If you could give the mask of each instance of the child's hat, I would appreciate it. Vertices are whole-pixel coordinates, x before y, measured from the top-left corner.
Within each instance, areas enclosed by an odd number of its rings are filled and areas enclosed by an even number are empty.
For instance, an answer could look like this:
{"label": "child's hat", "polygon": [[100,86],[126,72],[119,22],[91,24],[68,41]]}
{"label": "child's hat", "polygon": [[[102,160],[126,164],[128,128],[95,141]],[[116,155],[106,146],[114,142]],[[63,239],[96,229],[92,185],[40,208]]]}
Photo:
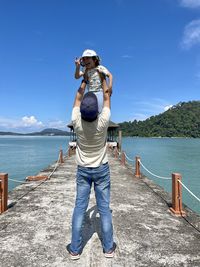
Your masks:
{"label": "child's hat", "polygon": [[82,59],[84,57],[93,57],[93,56],[97,57],[98,56],[96,52],[93,50],[88,49],[84,51],[82,55]]}
{"label": "child's hat", "polygon": [[87,92],[84,96],[81,103],[80,110],[81,114],[81,118],[86,121],[90,122],[95,121],[98,115],[98,103],[96,95],[92,92]]}
{"label": "child's hat", "polygon": [[84,51],[81,57],[81,58],[86,57],[96,57],[100,62],[100,59],[96,52],[93,50],[88,49]]}

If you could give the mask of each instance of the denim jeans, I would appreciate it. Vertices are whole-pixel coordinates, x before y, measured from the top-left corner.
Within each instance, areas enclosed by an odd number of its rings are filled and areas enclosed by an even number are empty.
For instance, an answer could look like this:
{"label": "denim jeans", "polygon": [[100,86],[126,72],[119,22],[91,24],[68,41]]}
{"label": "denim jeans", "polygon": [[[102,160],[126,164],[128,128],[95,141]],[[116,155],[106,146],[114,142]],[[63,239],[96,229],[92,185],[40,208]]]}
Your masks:
{"label": "denim jeans", "polygon": [[77,192],[75,206],[72,219],[72,238],[70,246],[71,251],[75,253],[81,253],[82,249],[82,229],[84,218],[84,216],[88,206],[91,189],[92,183],[94,183],[94,187],[97,207],[100,215],[101,225],[102,240],[102,244],[104,252],[107,252],[112,249],[113,245],[113,234],[112,217],[109,205],[110,203],[110,172],[108,163],[107,163],[94,168],[78,166],[77,173]]}

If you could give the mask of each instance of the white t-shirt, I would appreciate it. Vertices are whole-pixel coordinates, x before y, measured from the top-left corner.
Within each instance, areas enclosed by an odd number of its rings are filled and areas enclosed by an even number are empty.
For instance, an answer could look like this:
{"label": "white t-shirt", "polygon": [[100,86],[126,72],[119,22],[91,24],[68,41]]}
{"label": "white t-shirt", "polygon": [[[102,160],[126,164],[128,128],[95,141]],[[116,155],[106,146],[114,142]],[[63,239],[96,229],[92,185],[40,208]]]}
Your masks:
{"label": "white t-shirt", "polygon": [[[106,67],[100,65],[96,67],[91,69],[87,70],[88,81],[87,88],[88,86],[88,91],[96,92],[104,90],[102,88],[102,82],[99,73],[101,73],[105,75],[106,76],[108,76],[109,72]],[[83,74],[85,74],[86,70],[87,69],[83,68]]]}
{"label": "white t-shirt", "polygon": [[72,113],[72,123],[77,136],[76,160],[78,165],[85,167],[98,167],[102,164],[104,164],[108,162],[106,150],[107,150],[107,146],[106,142],[108,125],[109,125],[110,114],[110,110],[108,107],[104,107],[96,120],[92,122],[88,122],[81,119],[80,107],[74,107]]}

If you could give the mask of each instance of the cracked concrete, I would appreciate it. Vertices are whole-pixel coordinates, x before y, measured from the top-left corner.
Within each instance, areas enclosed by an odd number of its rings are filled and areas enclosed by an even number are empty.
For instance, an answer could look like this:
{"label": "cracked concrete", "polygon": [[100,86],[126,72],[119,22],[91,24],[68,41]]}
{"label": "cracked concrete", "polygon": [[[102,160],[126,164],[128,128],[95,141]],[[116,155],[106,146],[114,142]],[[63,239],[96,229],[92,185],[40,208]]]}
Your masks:
{"label": "cracked concrete", "polygon": [[[200,217],[185,207],[187,214],[186,218],[176,217],[169,212],[171,196],[145,177],[141,179],[135,178],[129,169],[122,165],[109,154],[112,186],[111,191],[111,208],[113,216],[114,235],[117,246],[115,257],[111,259],[104,258],[101,245],[100,219],[97,211],[93,190],[91,195],[90,204],[87,211],[83,227],[84,247],[80,260],[72,263],[66,250],[66,245],[70,242],[71,232],[71,219],[75,197],[75,182],[76,168],[74,156],[70,158],[66,158],[64,164],[60,165],[51,178],[45,182],[32,182],[19,186],[9,194],[10,209],[0,216],[0,267],[41,267],[45,266],[58,267],[71,266],[90,267],[104,267],[111,266],[116,267],[153,266],[169,266],[200,267]],[[56,164],[53,164],[39,174],[49,174]]]}

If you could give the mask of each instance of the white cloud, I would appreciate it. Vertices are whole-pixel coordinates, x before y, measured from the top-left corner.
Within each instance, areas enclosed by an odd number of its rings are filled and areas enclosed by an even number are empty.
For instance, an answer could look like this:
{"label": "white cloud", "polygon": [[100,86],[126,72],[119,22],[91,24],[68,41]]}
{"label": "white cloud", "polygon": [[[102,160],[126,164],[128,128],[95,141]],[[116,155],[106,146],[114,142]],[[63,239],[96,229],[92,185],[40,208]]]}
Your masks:
{"label": "white cloud", "polygon": [[29,130],[32,131],[40,129],[44,127],[44,124],[40,121],[39,121],[33,116],[25,116],[20,119],[14,119],[2,117],[0,117],[0,130],[3,131],[19,131],[21,132]]}
{"label": "white cloud", "polygon": [[34,116],[33,115],[31,116],[25,116],[21,118],[17,119],[13,119],[2,117],[0,117],[0,131],[4,131],[23,132],[28,132],[39,131],[45,128],[55,128],[65,130],[67,130],[67,123],[61,120],[59,120],[49,121],[44,123],[40,121]]}
{"label": "white cloud", "polygon": [[131,120],[138,120],[142,121],[152,116],[155,116],[167,110],[173,106],[172,104],[169,104],[169,102],[163,99],[157,98],[153,98],[148,100],[142,100],[140,101],[134,100],[133,110],[132,113]]}
{"label": "white cloud", "polygon": [[183,49],[189,49],[193,46],[199,44],[200,44],[200,18],[199,20],[195,20],[191,21],[188,25],[187,24],[184,30],[184,34],[183,39],[181,45]]}
{"label": "white cloud", "polygon": [[56,120],[58,121],[52,121],[47,124],[47,127],[50,128],[55,128],[67,130],[67,123],[60,120]]}
{"label": "white cloud", "polygon": [[26,127],[35,126],[39,126],[39,127],[43,126],[43,124],[40,120],[39,122],[34,116],[27,117],[29,116],[24,116],[22,119],[23,126]]}
{"label": "white cloud", "polygon": [[172,105],[168,105],[164,107],[165,112],[166,111],[174,106]]}
{"label": "white cloud", "polygon": [[143,121],[147,119],[149,117],[145,114],[141,113],[135,113],[133,117],[132,121],[136,120],[139,121]]}
{"label": "white cloud", "polygon": [[180,0],[180,2],[181,6],[191,8],[200,8],[200,0]]}
{"label": "white cloud", "polygon": [[126,54],[121,56],[123,57],[121,58],[127,59],[131,59],[133,57],[130,55]]}
{"label": "white cloud", "polygon": [[95,45],[96,44],[92,41],[88,40],[84,42],[85,45],[89,47],[94,47]]}

